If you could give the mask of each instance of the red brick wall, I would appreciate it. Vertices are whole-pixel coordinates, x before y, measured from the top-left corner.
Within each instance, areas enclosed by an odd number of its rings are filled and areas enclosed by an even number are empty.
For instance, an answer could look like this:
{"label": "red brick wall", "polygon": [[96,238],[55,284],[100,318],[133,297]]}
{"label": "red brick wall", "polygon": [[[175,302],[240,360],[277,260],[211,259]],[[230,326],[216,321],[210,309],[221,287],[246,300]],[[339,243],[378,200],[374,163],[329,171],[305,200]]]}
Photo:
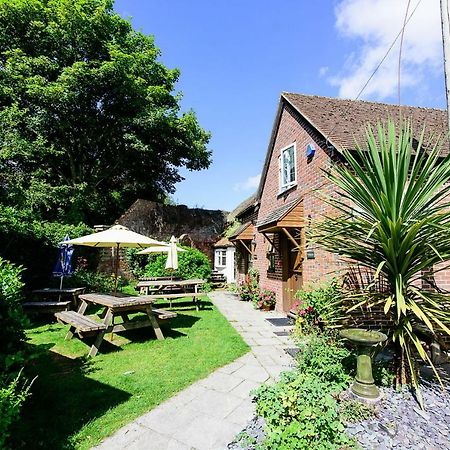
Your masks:
{"label": "red brick wall", "polygon": [[[329,210],[329,206],[320,198],[320,192],[329,195],[334,195],[334,187],[324,177],[322,170],[330,167],[332,163],[339,159],[327,147],[323,139],[290,105],[285,103],[281,116],[265,181],[261,195],[258,213],[258,220],[264,219],[270,212],[297,198],[303,198],[305,227],[310,227],[313,222],[320,221],[324,214]],[[275,291],[277,296],[277,309],[282,311],[282,300],[284,288],[282,258],[278,254],[274,273],[268,273],[267,245],[267,241],[262,234],[256,232],[256,247],[254,265],[259,270],[261,287]],[[339,274],[345,266],[335,255],[315,246],[315,259],[303,260],[303,286],[307,288],[309,284],[319,280],[323,281]],[[278,159],[281,149],[296,143],[297,165],[297,185],[283,194],[279,195],[279,166]],[[450,290],[450,270],[436,274],[435,279],[436,283],[440,288]],[[312,161],[307,161],[306,154],[306,146],[310,143],[314,144],[316,152]],[[380,318],[374,319],[378,312],[374,311],[367,316],[374,326],[380,327]],[[275,241],[279,242],[276,234]]]}
{"label": "red brick wall", "polygon": [[[319,191],[329,194],[333,191],[332,187],[323,175],[322,170],[330,167],[332,155],[326,150],[320,138],[296,112],[287,104],[282,112],[277,135],[275,139],[273,151],[261,197],[258,215],[259,220],[263,219],[272,211],[297,198],[303,198],[304,213],[306,226],[310,225],[312,221],[320,220],[321,216],[325,213],[328,207],[319,196]],[[268,261],[266,257],[267,242],[262,234],[257,233],[256,256],[255,266],[260,274],[260,283],[262,287],[274,290],[277,295],[277,309],[281,310],[283,292],[284,288],[282,280],[282,261],[280,256],[276,262],[276,274],[267,273]],[[336,256],[314,247],[315,259],[305,259],[303,263],[303,284],[307,285],[317,280],[323,280],[337,274],[340,265]],[[279,166],[278,159],[281,149],[294,143],[296,144],[297,164],[297,185],[282,195],[279,195]],[[316,152],[312,160],[307,162],[306,153],[306,146],[310,143],[314,144]]]}

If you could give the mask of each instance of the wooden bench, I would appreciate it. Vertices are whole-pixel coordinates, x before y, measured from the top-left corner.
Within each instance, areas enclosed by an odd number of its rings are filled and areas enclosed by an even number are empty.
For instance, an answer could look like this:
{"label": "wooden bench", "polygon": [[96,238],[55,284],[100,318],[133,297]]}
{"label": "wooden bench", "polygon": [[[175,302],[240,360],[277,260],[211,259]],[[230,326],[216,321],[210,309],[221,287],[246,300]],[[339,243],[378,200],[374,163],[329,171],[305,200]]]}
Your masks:
{"label": "wooden bench", "polygon": [[169,302],[170,307],[172,307],[172,299],[179,298],[185,298],[192,297],[195,306],[197,311],[199,310],[200,302],[200,298],[199,298],[202,294],[192,292],[190,293],[180,293],[172,294],[174,293],[168,294],[167,294],[163,292],[162,293],[147,295],[144,297],[149,298],[156,300],[161,300],[159,299],[166,300],[166,298]]}
{"label": "wooden bench", "polygon": [[78,335],[97,332],[102,330],[106,330],[106,325],[102,323],[96,321],[87,316],[74,311],[63,311],[55,314],[55,316],[60,323],[68,323],[71,327],[67,336],[66,335],[66,340],[70,339],[74,332],[76,331]]}
{"label": "wooden bench", "polygon": [[160,320],[166,320],[171,319],[177,317],[177,313],[173,312],[174,311],[169,311],[162,309],[152,308],[152,311],[159,321]]}
{"label": "wooden bench", "polygon": [[35,301],[27,302],[23,303],[23,307],[26,312],[41,313],[53,313],[61,311],[65,311],[69,310],[72,302],[69,300],[65,301]]}

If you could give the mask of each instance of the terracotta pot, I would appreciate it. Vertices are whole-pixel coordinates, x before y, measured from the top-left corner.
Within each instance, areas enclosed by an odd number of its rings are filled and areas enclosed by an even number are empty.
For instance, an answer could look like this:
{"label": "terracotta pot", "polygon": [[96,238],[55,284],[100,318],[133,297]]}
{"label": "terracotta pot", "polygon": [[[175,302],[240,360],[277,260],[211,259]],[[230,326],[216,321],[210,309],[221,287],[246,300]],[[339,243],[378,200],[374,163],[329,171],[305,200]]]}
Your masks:
{"label": "terracotta pot", "polygon": [[272,308],[272,306],[270,305],[263,305],[262,309],[265,311],[270,311]]}

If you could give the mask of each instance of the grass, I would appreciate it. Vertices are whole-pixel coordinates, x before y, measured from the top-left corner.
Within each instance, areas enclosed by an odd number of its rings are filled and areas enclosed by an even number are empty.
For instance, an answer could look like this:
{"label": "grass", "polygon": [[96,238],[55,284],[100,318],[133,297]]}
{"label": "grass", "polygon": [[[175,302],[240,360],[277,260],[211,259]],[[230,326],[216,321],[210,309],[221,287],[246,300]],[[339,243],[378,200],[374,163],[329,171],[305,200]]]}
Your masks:
{"label": "grass", "polygon": [[94,358],[87,358],[88,346],[77,339],[63,341],[68,327],[57,324],[36,325],[27,331],[30,343],[37,355],[26,375],[38,377],[32,389],[33,395],[24,409],[23,418],[13,431],[12,448],[88,449],[124,425],[153,408],[184,388],[245,353],[249,349],[239,335],[211,303],[204,298],[204,308],[197,313],[188,302],[184,308],[174,304],[179,316],[161,327],[166,338],[163,342],[155,340],[152,329],[147,328],[114,335],[113,343],[103,342],[100,353]]}

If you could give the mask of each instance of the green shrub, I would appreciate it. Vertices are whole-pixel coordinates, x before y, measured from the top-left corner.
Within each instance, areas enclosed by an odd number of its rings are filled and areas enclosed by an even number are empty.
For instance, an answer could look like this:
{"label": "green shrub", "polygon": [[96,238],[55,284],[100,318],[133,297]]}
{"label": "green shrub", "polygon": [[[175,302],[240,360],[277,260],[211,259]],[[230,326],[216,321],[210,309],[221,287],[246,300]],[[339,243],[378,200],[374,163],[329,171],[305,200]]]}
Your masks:
{"label": "green shrub", "polygon": [[300,351],[297,357],[297,370],[301,373],[310,375],[315,377],[327,385],[332,392],[338,392],[347,387],[352,379],[351,374],[356,366],[354,359],[350,350],[345,347],[342,340],[338,338],[336,334],[331,332],[314,335],[310,335],[307,341],[300,341],[299,344]]}
{"label": "green shrub", "polygon": [[240,296],[243,301],[252,301],[255,305],[260,298],[261,290],[259,284],[259,275],[258,271],[254,268],[250,268],[246,277],[245,281],[243,280],[240,281],[238,287],[238,292]]}
{"label": "green shrub", "polygon": [[137,255],[143,249],[139,248],[126,248],[125,251],[125,257],[129,268],[131,272],[135,278],[141,278],[145,276],[145,268],[148,262],[148,257],[144,255]]}
{"label": "green shrub", "polygon": [[[64,285],[68,287],[70,286],[79,287],[86,287],[86,291],[89,292],[110,293],[114,291],[114,275],[108,275],[91,271],[84,269],[76,269],[72,277],[68,278],[64,281]],[[121,287],[121,279],[119,278],[118,286]]]}
{"label": "green shrub", "polygon": [[[265,419],[267,426],[267,438],[264,443],[264,448],[290,450],[305,449],[338,449],[345,445],[353,447],[353,442],[345,435],[337,401],[337,394],[349,386],[352,376],[350,366],[354,371],[354,356],[343,344],[334,331],[328,331],[323,333],[310,335],[299,342],[300,351],[297,357],[297,365],[294,370],[283,373],[279,381],[271,386],[265,385],[256,390],[256,413]],[[349,411],[349,415],[358,413]]]}
{"label": "green shrub", "polygon": [[149,255],[144,274],[146,276],[153,277],[172,276],[184,279],[201,278],[199,279],[210,280],[212,272],[211,265],[207,256],[197,249],[188,247],[182,247],[187,251],[178,253],[178,262],[179,268],[175,271],[169,271],[164,268],[167,260],[167,254],[159,254]]}
{"label": "green shrub", "polygon": [[356,400],[348,399],[340,402],[339,408],[341,419],[344,423],[354,423],[366,420],[375,415],[375,405],[368,405]]}
{"label": "green shrub", "polygon": [[327,385],[313,375],[295,371],[283,374],[281,380],[274,385],[264,385],[257,392],[257,403],[256,412],[265,419],[267,427],[267,438],[263,444],[266,449],[299,449],[337,449],[350,442],[344,432],[344,427],[340,421],[337,402],[330,393]]}
{"label": "green shrub", "polygon": [[22,363],[24,359],[24,348],[25,336],[24,329],[28,322],[21,306],[23,285],[21,278],[22,268],[18,267],[6,260],[0,258],[0,357],[0,373],[6,370],[18,363]]}
{"label": "green shrub", "polygon": [[[9,207],[3,207],[0,203],[0,243],[0,256],[27,269],[23,274],[27,288],[42,287],[51,276],[52,269],[57,256],[57,247],[67,233],[72,239],[93,232],[86,224],[72,225],[42,221],[30,211],[22,211]],[[75,252],[77,256],[81,254],[89,255],[93,253],[92,249],[84,249],[78,246]]]}
{"label": "green shrub", "polygon": [[300,322],[304,322],[302,329],[307,332],[311,327],[315,327],[319,325],[323,325],[331,328],[339,325],[344,316],[344,311],[342,305],[342,299],[343,295],[340,283],[335,278],[327,283],[312,286],[307,290],[300,290],[295,293],[296,302],[294,303],[293,308],[298,313],[304,312],[304,314],[299,314],[301,318]]}
{"label": "green shrub", "polygon": [[10,382],[0,379],[0,449],[6,448],[6,441],[10,434],[8,430],[12,423],[18,420],[22,404],[30,394],[29,391],[32,384],[26,384],[20,385],[21,374],[20,373]]}
{"label": "green shrub", "polygon": [[[395,378],[394,360],[388,361],[381,359],[375,359],[374,357],[373,364],[373,377],[376,385],[386,387],[390,387],[394,384]],[[356,365],[356,359],[354,364]]]}

